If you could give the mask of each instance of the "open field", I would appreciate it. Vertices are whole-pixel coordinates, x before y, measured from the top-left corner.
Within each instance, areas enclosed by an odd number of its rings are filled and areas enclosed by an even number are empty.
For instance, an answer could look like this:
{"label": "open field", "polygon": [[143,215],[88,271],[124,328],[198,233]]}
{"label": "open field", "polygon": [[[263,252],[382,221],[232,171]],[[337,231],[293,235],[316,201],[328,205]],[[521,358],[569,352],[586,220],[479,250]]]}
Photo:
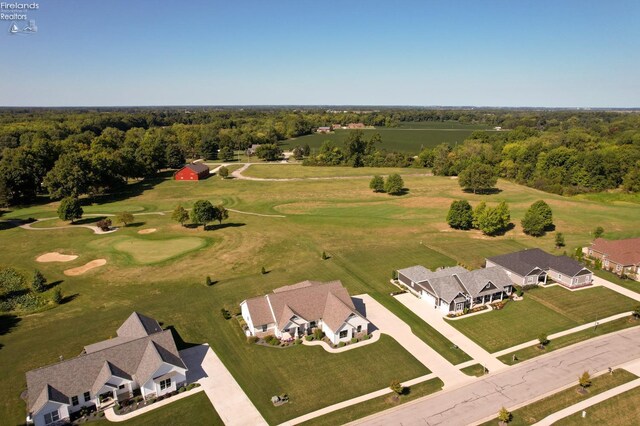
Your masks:
{"label": "open field", "polygon": [[113,244],[113,248],[119,251],[127,254],[136,262],[142,264],[150,264],[160,262],[183,255],[191,251],[205,247],[207,244],[207,240],[199,237],[184,237],[182,238],[158,239],[126,238]]}
{"label": "open field", "polygon": [[[442,143],[446,143],[451,145],[460,144],[476,130],[488,130],[487,126],[465,125],[459,123],[422,122],[418,123],[403,123],[403,127],[392,128],[379,127],[375,129],[366,129],[362,130],[366,139],[375,133],[379,133],[383,139],[381,147],[389,151],[397,151],[417,155],[424,148],[431,148]],[[317,151],[324,141],[330,140],[339,146],[343,144],[351,130],[344,130],[340,129],[328,134],[316,134],[308,135],[283,141],[283,147],[287,149],[300,145],[309,144],[313,153]]]}
{"label": "open field", "polygon": [[559,286],[546,288],[537,288],[526,292],[523,301],[510,302],[501,310],[482,315],[450,322],[451,325],[468,336],[491,353],[531,340],[537,339],[540,334],[551,334],[619,313],[633,310],[637,306],[637,302],[604,287],[600,287],[572,292]]}
{"label": "open field", "polygon": [[[589,398],[605,391],[633,380],[638,377],[631,373],[618,368],[613,375],[605,374],[592,379],[592,384],[587,394],[583,396],[575,390],[578,388],[577,379],[575,387],[564,390],[521,408],[512,412],[513,418],[508,425],[521,426],[534,424],[549,415],[553,413]],[[630,424],[629,420],[638,417],[625,412],[624,416],[618,416],[626,420],[624,422],[615,424],[625,425]],[[612,424],[606,421],[602,422],[594,422],[594,419],[590,415],[587,422],[582,424]],[[479,426],[493,426],[497,424],[497,420],[490,420]],[[554,424],[565,424],[561,421]],[[592,412],[593,408],[587,411]]]}
{"label": "open field", "polygon": [[[219,426],[225,426],[204,392],[198,392],[198,393],[149,412],[118,424],[129,426],[153,426],[167,424],[175,424],[181,422],[177,419],[189,419],[189,423],[194,425]],[[105,420],[99,424],[113,424]]]}
{"label": "open field", "polygon": [[397,173],[403,175],[423,175],[428,173],[429,169],[419,168],[380,168],[364,167],[360,168],[346,167],[321,167],[296,165],[266,164],[255,164],[250,166],[247,170],[243,172],[243,176],[259,178],[281,179],[284,178],[316,178],[339,177],[371,177],[375,175],[388,175],[392,173]]}
{"label": "open field", "polygon": [[[320,348],[273,349],[247,345],[237,322],[222,319],[220,308],[236,312],[242,299],[266,293],[276,287],[308,279],[325,280],[340,279],[352,294],[368,293],[410,325],[415,333],[456,365],[469,358],[388,294],[398,289],[389,283],[392,270],[418,264],[432,268],[462,263],[467,266],[481,266],[485,257],[528,247],[540,247],[554,253],[554,232],[538,239],[523,235],[519,222],[530,203],[545,198],[553,210],[557,230],[564,233],[568,251],[588,243],[594,223],[610,223],[607,228],[636,236],[640,205],[629,203],[606,204],[596,201],[548,194],[499,180],[500,193],[485,196],[461,193],[456,180],[443,177],[404,175],[409,194],[398,197],[371,193],[367,180],[325,180],[282,182],[209,179],[198,182],[177,182],[165,177],[130,184],[127,191],[84,206],[85,212],[99,214],[126,211],[141,213],[170,211],[179,203],[188,209],[200,197],[241,211],[286,217],[262,217],[231,212],[223,226],[207,231],[183,227],[171,221],[169,215],[136,215],[136,224],[102,236],[84,228],[28,231],[6,222],[0,228],[0,244],[5,248],[0,264],[14,266],[29,277],[36,267],[71,300],[46,312],[23,316],[0,314],[0,417],[15,425],[24,420],[24,404],[20,400],[27,370],[77,355],[86,344],[109,338],[134,308],[175,328],[186,343],[209,343],[268,421],[274,424],[318,408],[345,398],[388,386],[391,374],[402,381],[425,373],[394,341],[382,342],[341,354],[336,362]],[[475,231],[453,231],[446,226],[445,215],[452,200],[465,197],[474,205],[485,199],[490,205],[505,199],[510,205],[515,228],[502,237],[488,238]],[[539,313],[551,331],[574,326],[578,317],[591,322],[591,308],[603,314],[611,310],[609,303],[580,304],[588,313],[572,312],[569,318],[528,297],[523,302],[509,303],[504,311],[473,317],[479,321],[500,315],[513,325],[500,325],[507,335],[517,333],[524,316]],[[207,246],[171,256],[158,263],[146,264],[114,246],[123,240],[180,241],[185,238],[206,239]],[[8,212],[1,218],[56,217],[57,203],[44,203]],[[84,275],[66,277],[63,271],[103,257],[108,263]],[[76,254],[80,257],[67,263],[37,263],[36,257],[53,251]],[[284,409],[271,406],[268,398],[286,391],[297,402]],[[318,391],[320,383],[326,388],[347,389],[350,395]],[[333,371],[331,380],[318,365],[325,363]],[[138,235],[139,229],[157,228],[154,234]],[[203,286],[207,274],[217,283],[211,287]],[[340,356],[358,353],[358,362]],[[319,256],[324,250],[330,258],[324,261]],[[270,273],[259,273],[263,265]]]}

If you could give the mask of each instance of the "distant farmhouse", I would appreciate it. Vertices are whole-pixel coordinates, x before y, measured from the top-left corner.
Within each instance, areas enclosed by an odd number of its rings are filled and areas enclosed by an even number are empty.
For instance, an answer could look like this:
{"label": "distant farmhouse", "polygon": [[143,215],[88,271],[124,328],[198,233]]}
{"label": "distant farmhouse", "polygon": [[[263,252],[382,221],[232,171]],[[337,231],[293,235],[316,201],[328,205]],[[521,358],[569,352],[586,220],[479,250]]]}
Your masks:
{"label": "distant farmhouse", "polygon": [[601,238],[596,238],[587,249],[587,257],[600,260],[603,268],[619,275],[625,275],[640,282],[640,238],[635,238],[619,240],[608,240]]}
{"label": "distant farmhouse", "polygon": [[316,133],[327,133],[331,132],[332,128],[329,126],[322,126],[317,128]]}
{"label": "distant farmhouse", "polygon": [[259,146],[260,148],[261,144],[252,144],[250,147],[245,150],[245,154],[249,157],[255,155],[258,148]]}
{"label": "distant farmhouse", "polygon": [[569,288],[576,288],[592,285],[593,273],[575,260],[565,256],[554,256],[540,249],[534,248],[513,253],[487,258],[486,263],[486,268],[497,266],[503,269],[515,284],[523,286],[545,284],[548,277],[554,281]]}
{"label": "distant farmhouse", "polygon": [[186,382],[186,374],[187,368],[180,357],[170,330],[163,330],[155,319],[133,312],[117,331],[117,337],[86,346],[80,356],[38,369],[26,372],[28,420],[37,426],[62,423],[66,423],[72,413],[79,411],[84,407],[106,408],[118,401],[126,400],[137,394],[145,398],[157,397],[176,390]]}
{"label": "distant farmhouse", "polygon": [[340,124],[334,124],[331,126],[333,130],[340,129],[341,129],[344,127]]}
{"label": "distant farmhouse", "polygon": [[489,304],[509,297],[513,289],[513,284],[507,274],[499,267],[489,268],[469,271],[459,266],[451,267],[432,271],[422,266],[418,265],[397,271],[398,282],[407,287],[410,291],[426,301],[432,306],[443,314],[455,313],[481,305]]}
{"label": "distant farmhouse", "polygon": [[175,180],[200,180],[205,179],[209,176],[210,172],[209,167],[205,164],[201,163],[193,163],[187,165],[181,169],[176,172],[174,176]]}
{"label": "distant farmhouse", "polygon": [[348,129],[363,129],[366,127],[365,124],[360,122],[361,123],[349,123],[347,126]]}
{"label": "distant farmhouse", "polygon": [[346,342],[354,337],[368,333],[369,321],[360,313],[356,309],[347,291],[339,280],[326,283],[311,281],[305,281],[296,284],[275,289],[273,293],[245,300],[240,305],[242,316],[247,324],[247,334],[260,337],[270,334],[285,340],[298,338],[310,334],[317,328],[321,329],[332,343]]}

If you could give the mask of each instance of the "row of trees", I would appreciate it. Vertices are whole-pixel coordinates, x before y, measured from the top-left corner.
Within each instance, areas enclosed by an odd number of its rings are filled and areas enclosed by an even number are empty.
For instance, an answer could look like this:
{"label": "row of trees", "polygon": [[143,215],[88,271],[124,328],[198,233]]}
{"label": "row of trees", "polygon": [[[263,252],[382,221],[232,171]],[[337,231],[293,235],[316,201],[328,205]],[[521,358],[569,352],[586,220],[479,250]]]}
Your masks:
{"label": "row of trees", "polygon": [[483,201],[473,208],[467,200],[458,200],[452,202],[447,217],[447,222],[452,228],[465,230],[472,229],[480,229],[485,235],[494,236],[506,232],[511,225],[511,219],[509,207],[505,202],[501,202],[495,207],[490,207]]}
{"label": "row of trees", "polygon": [[229,217],[228,210],[221,205],[213,206],[208,200],[197,200],[194,204],[192,209],[189,213],[183,206],[179,205],[175,208],[172,214],[172,220],[179,222],[183,227],[189,219],[195,226],[202,225],[206,231],[206,229],[208,224],[214,221],[218,221],[220,225]]}
{"label": "row of trees", "polygon": [[377,193],[384,192],[393,195],[398,195],[403,193],[407,190],[404,187],[404,182],[402,178],[399,174],[392,174],[387,177],[386,181],[381,175],[375,175],[371,180],[368,187]]}

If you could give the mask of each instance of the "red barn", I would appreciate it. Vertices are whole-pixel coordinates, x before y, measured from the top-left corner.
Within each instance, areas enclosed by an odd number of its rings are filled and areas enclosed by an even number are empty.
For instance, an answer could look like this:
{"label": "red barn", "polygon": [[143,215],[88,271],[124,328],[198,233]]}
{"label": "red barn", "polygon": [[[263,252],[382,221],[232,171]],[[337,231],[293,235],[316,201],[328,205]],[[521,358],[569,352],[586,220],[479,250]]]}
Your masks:
{"label": "red barn", "polygon": [[174,176],[175,180],[201,180],[206,178],[210,175],[210,170],[208,166],[204,164],[200,163],[194,164],[189,164],[184,167],[176,172]]}

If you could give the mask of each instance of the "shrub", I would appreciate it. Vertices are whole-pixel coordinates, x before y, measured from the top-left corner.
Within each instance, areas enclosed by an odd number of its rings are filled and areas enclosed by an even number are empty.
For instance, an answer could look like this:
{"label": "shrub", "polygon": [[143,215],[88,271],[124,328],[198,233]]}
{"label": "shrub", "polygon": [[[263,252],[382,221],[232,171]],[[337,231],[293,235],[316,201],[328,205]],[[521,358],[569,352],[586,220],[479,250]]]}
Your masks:
{"label": "shrub", "polygon": [[34,275],[32,281],[32,288],[34,292],[40,293],[44,292],[46,289],[46,279],[43,275],[39,270],[35,270]]}
{"label": "shrub", "polygon": [[298,345],[302,343],[302,340],[300,338],[296,338],[298,339],[295,339],[294,344]]}
{"label": "shrub", "polygon": [[194,388],[195,386],[196,388],[196,384],[195,383],[191,383],[187,385],[186,390],[188,391]]}
{"label": "shrub", "polygon": [[256,336],[248,336],[247,339],[247,343],[252,344],[254,344],[258,342],[259,338]]}
{"label": "shrub", "polygon": [[356,343],[360,340],[358,338],[354,337],[351,339],[351,343]]}
{"label": "shrub", "polygon": [[512,414],[504,407],[502,407],[499,412],[498,415],[498,420],[502,422],[507,423],[512,419]]}
{"label": "shrub", "polygon": [[111,219],[107,218],[99,220],[96,224],[96,226],[102,230],[104,232],[105,232],[109,231],[112,225],[112,223]]}
{"label": "shrub", "polygon": [[181,393],[186,391],[186,387],[183,386],[178,389],[178,393]]}
{"label": "shrub", "polygon": [[313,333],[314,337],[317,340],[321,340],[323,337],[324,339],[325,333],[321,330],[322,329],[316,328]]}
{"label": "shrub", "polygon": [[104,412],[102,411],[100,411],[97,413],[98,417],[104,417]]}
{"label": "shrub", "polygon": [[538,336],[538,340],[540,344],[541,348],[542,347],[546,346],[549,342],[548,337],[546,334],[543,333]]}
{"label": "shrub", "polygon": [[120,411],[122,407],[121,406],[119,403],[116,403],[115,406],[115,410],[119,411],[119,409]]}
{"label": "shrub", "polygon": [[393,270],[391,274],[391,276],[393,280],[397,280],[398,278],[398,274],[396,270]]}
{"label": "shrub", "polygon": [[325,251],[323,251],[321,256],[322,260],[327,260],[328,258],[328,256],[327,256]]}
{"label": "shrub", "polygon": [[210,276],[207,276],[205,280],[205,285],[207,286],[211,286],[212,284],[212,282]]}
{"label": "shrub", "polygon": [[389,388],[397,394],[400,395],[404,392],[404,388],[402,384],[397,380],[393,380],[390,384]]}
{"label": "shrub", "polygon": [[517,294],[519,297],[523,297],[524,293],[524,290],[523,289],[519,289],[517,292]]}
{"label": "shrub", "polygon": [[229,311],[223,308],[222,307],[221,311],[223,318],[227,320],[231,319],[232,316],[231,315]]}
{"label": "shrub", "polygon": [[584,389],[585,389],[590,386],[592,382],[591,381],[590,374],[586,371],[585,370],[579,378],[578,377],[579,385]]}
{"label": "shrub", "polygon": [[58,288],[56,288],[53,293],[52,297],[52,301],[57,305],[61,304],[63,299],[63,296],[61,290]]}
{"label": "shrub", "polygon": [[338,347],[342,347],[346,346],[346,343],[342,341],[340,343],[339,341]]}
{"label": "shrub", "polygon": [[369,340],[371,337],[371,335],[369,334],[367,334],[363,336],[363,340]]}
{"label": "shrub", "polygon": [[280,340],[278,338],[274,337],[268,342],[268,343],[273,346],[278,346],[280,344]]}
{"label": "shrub", "polygon": [[306,335],[308,336],[305,336],[305,340],[308,341],[312,341],[314,340],[314,336],[310,335]]}
{"label": "shrub", "polygon": [[375,192],[384,192],[384,181],[382,177],[383,176],[375,175],[371,180],[369,184],[369,188],[373,190]]}

